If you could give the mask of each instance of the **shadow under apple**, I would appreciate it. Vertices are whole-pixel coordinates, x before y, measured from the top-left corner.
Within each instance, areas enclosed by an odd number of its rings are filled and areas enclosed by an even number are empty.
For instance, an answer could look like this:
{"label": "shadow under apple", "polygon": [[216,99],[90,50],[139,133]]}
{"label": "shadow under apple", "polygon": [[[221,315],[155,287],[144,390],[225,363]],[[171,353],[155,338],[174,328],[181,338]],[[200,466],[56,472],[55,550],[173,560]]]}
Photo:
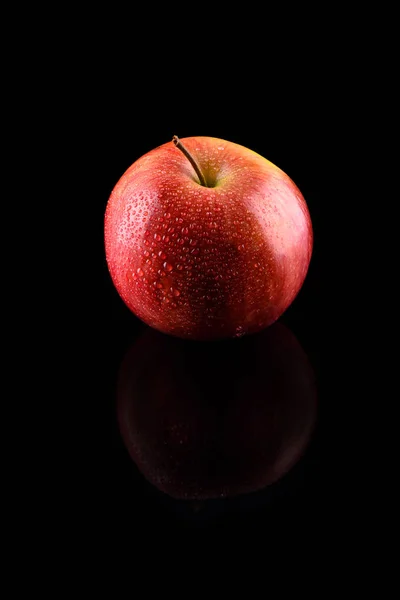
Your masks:
{"label": "shadow under apple", "polygon": [[167,336],[149,328],[128,350],[120,367],[117,390],[117,416],[122,439],[131,457],[146,479],[158,489],[177,499],[201,500],[238,495],[259,490],[277,481],[297,463],[308,444],[316,421],[317,399],[314,372],[304,351],[290,330],[279,322],[260,333],[233,340],[208,343],[197,343]]}

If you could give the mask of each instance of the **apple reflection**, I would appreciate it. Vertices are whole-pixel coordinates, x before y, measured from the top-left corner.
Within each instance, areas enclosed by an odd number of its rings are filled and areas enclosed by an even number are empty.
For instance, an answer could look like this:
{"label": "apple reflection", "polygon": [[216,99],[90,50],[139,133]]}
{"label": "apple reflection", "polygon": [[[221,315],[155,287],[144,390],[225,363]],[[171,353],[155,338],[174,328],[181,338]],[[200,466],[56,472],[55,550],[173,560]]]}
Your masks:
{"label": "apple reflection", "polygon": [[317,397],[314,374],[305,352],[289,329],[280,323],[276,323],[260,333],[234,340],[209,343],[197,343],[167,336],[148,328],[128,350],[120,367],[117,390],[117,410],[119,426],[123,441],[131,457],[147,480],[160,490],[177,499],[209,499],[224,496],[234,496],[262,489],[280,479],[301,457],[310,439],[316,418]]}

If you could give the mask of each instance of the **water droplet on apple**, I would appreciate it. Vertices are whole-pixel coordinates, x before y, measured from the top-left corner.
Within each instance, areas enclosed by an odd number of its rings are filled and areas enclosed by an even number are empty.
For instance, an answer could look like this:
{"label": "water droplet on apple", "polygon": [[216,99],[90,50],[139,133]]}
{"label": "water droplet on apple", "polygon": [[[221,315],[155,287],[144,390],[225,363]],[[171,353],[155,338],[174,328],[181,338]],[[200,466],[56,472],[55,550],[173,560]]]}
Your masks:
{"label": "water droplet on apple", "polygon": [[142,269],[140,267],[137,269],[137,273],[139,277],[143,277],[144,274]]}
{"label": "water droplet on apple", "polygon": [[166,254],[162,251],[159,251],[158,256],[162,259],[164,260],[166,258]]}
{"label": "water droplet on apple", "polygon": [[172,271],[173,270],[173,266],[169,263],[168,262],[164,262],[163,265],[164,269],[168,272]]}
{"label": "water droplet on apple", "polygon": [[161,239],[161,235],[157,234],[154,234],[154,238],[156,241],[160,241]]}

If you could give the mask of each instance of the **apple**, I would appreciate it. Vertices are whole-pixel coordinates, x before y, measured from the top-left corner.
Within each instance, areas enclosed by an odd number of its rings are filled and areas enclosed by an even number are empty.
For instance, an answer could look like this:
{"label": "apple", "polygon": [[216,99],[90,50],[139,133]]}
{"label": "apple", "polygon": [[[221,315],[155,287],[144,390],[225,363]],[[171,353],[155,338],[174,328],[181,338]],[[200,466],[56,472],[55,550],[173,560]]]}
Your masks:
{"label": "apple", "polygon": [[159,331],[179,337],[203,340],[234,337],[259,331],[275,322],[295,299],[306,277],[312,253],[313,239],[312,225],[306,202],[294,182],[279,168],[255,152],[235,143],[211,137],[190,137],[179,140],[175,135],[172,141],[160,146],[143,155],[130,166],[115,185],[107,204],[104,223],[106,260],[115,288],[129,309],[144,322]]}
{"label": "apple", "polygon": [[145,478],[156,488],[172,497],[183,499],[204,499],[239,495],[262,489],[280,479],[300,460],[311,438],[316,420],[317,396],[314,372],[306,354],[290,330],[279,322],[257,334],[236,340],[223,340],[208,344],[199,344],[163,334],[149,328],[129,347],[120,365],[117,387],[117,416],[122,439],[129,455]]}

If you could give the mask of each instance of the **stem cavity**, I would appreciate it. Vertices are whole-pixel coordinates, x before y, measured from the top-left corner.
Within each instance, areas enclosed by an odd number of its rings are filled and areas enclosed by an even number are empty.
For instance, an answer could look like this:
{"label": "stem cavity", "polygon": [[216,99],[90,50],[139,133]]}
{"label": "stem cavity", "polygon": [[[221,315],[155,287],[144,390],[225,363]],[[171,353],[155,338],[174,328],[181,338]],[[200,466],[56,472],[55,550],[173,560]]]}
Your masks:
{"label": "stem cavity", "polygon": [[204,176],[197,162],[194,158],[185,147],[180,140],[175,134],[172,139],[173,142],[178,149],[182,151],[193,167],[197,175],[201,185],[205,187],[208,187]]}

